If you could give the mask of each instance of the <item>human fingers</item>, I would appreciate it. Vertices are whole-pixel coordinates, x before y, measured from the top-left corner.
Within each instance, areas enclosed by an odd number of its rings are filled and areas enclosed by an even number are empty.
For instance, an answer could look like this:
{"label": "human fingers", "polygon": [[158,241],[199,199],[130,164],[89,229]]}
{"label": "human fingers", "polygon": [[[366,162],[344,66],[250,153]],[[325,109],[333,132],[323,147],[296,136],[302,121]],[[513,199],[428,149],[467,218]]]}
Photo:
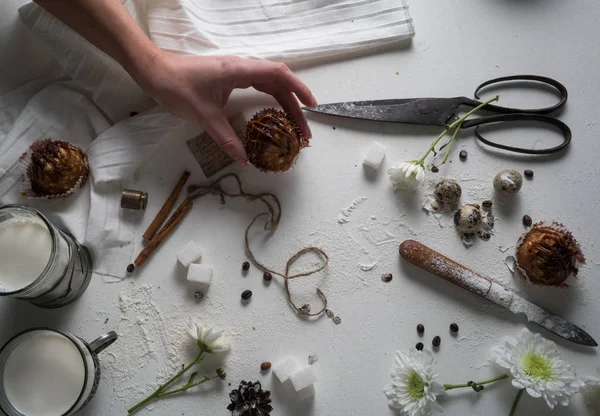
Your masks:
{"label": "human fingers", "polygon": [[317,106],[317,101],[308,87],[283,63],[263,60],[247,59],[237,61],[238,68],[236,72],[240,78],[239,80],[245,85],[259,83],[272,83],[279,84],[282,88],[295,94],[301,102],[308,106]]}
{"label": "human fingers", "polygon": [[247,156],[243,145],[231,126],[223,112],[216,111],[207,118],[206,117],[205,130],[220,148],[242,167],[246,167],[247,163]]}
{"label": "human fingers", "polygon": [[273,95],[275,98],[287,113],[291,114],[294,119],[298,125],[304,136],[309,139],[312,137],[312,133],[308,124],[306,120],[303,112],[295,96],[291,92],[283,90]]}

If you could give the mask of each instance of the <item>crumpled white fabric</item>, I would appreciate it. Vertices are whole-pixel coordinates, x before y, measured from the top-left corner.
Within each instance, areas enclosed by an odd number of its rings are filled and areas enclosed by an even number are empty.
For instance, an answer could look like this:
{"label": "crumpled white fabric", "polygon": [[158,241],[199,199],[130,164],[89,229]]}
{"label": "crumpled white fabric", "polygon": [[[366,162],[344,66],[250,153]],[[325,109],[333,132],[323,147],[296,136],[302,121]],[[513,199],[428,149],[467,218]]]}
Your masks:
{"label": "crumpled white fabric", "polygon": [[[0,204],[24,203],[37,207],[54,222],[71,232],[77,240],[88,246],[94,255],[94,271],[109,280],[123,278],[125,267],[133,259],[134,232],[139,224],[137,213],[120,209],[120,193],[141,166],[178,130],[181,139],[184,123],[157,106],[116,62],[33,2],[18,9],[21,20],[55,56],[69,80],[40,79],[0,97]],[[124,5],[139,25],[158,46],[173,53],[203,55],[234,55],[277,60],[290,63],[364,51],[376,47],[395,44],[414,37],[414,29],[404,0],[123,0]],[[57,200],[24,200],[19,194],[20,171],[16,169],[15,161],[34,141],[48,137],[69,141],[83,148],[89,157],[91,180],[73,196]],[[140,113],[131,118],[130,112]]]}

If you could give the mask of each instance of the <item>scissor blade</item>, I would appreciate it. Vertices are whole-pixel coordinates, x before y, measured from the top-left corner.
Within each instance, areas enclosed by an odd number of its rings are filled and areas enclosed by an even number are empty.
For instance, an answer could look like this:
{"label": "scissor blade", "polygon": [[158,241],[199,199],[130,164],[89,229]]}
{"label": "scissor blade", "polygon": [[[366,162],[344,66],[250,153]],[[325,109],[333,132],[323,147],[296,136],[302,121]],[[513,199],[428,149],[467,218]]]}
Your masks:
{"label": "scissor blade", "polygon": [[415,98],[411,99],[397,99],[347,102],[324,104],[313,107],[304,107],[303,110],[324,114],[358,119],[397,123],[444,126],[451,118],[463,101],[459,98]]}

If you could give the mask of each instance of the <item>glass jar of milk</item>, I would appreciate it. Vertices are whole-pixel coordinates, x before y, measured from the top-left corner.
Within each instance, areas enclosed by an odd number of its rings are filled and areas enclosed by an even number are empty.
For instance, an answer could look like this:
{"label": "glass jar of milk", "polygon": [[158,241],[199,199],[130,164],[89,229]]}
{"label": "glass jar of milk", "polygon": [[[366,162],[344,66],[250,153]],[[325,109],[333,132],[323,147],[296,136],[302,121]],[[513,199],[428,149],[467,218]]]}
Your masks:
{"label": "glass jar of milk", "polygon": [[0,412],[9,416],[70,416],[84,407],[95,395],[100,379],[100,367],[97,355],[117,339],[117,334],[111,331],[89,344],[74,335],[48,328],[33,328],[13,337],[0,351]]}
{"label": "glass jar of milk", "polygon": [[0,296],[9,296],[27,300],[35,305],[46,308],[55,308],[65,306],[81,296],[89,284],[92,272],[92,260],[89,250],[67,233],[56,228],[47,218],[34,208],[22,205],[5,205],[0,208]]}

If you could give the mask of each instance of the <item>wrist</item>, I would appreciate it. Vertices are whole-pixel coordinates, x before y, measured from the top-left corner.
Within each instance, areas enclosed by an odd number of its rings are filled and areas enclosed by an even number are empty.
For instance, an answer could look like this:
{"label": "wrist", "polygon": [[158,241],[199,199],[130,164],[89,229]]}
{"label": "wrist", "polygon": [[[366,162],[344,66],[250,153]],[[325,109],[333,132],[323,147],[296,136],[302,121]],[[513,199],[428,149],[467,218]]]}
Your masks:
{"label": "wrist", "polygon": [[167,53],[163,51],[151,42],[151,44],[144,48],[143,53],[136,53],[129,58],[127,63],[123,66],[141,88],[152,96],[157,84],[157,76],[163,73],[164,64],[167,60],[165,56]]}

